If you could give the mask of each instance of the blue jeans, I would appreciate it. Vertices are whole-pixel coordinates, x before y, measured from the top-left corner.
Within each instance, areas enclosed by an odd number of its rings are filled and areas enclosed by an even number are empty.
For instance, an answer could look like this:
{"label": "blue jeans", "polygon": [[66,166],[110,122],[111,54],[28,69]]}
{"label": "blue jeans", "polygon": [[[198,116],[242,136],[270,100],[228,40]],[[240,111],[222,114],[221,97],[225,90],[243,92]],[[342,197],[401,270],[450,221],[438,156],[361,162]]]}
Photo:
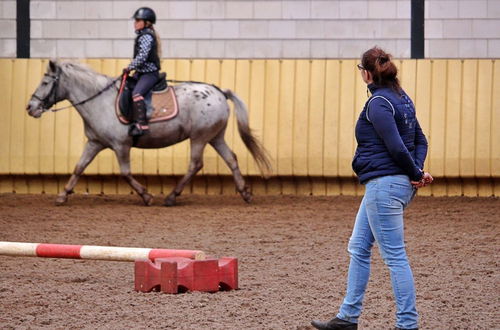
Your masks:
{"label": "blue jeans", "polygon": [[154,71],[156,72],[143,73],[135,74],[134,76],[137,80],[137,82],[132,92],[132,96],[134,97],[138,95],[145,97],[148,93],[154,86],[157,82],[159,78],[159,74],[158,71]]}
{"label": "blue jeans", "polygon": [[375,241],[378,245],[381,255],[390,272],[393,291],[396,302],[396,326],[400,328],[417,328],[418,316],[415,304],[416,299],[413,276],[405,250],[403,212],[412,199],[416,191],[411,184],[407,175],[391,175],[372,179],[366,183],[366,191],[357,214],[355,223],[348,247],[350,258],[348,274],[347,293],[336,317],[347,321],[357,323],[362,309],[362,303],[370,273],[371,250]]}

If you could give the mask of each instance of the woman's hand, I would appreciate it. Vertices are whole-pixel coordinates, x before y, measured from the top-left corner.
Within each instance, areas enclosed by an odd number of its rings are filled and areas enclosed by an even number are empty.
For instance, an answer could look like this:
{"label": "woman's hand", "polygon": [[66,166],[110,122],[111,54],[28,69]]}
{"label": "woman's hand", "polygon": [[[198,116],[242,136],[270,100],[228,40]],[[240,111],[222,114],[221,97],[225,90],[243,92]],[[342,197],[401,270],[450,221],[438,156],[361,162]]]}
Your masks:
{"label": "woman's hand", "polygon": [[424,187],[433,182],[433,178],[430,173],[426,172],[425,171],[420,181],[411,181],[411,183],[416,189]]}

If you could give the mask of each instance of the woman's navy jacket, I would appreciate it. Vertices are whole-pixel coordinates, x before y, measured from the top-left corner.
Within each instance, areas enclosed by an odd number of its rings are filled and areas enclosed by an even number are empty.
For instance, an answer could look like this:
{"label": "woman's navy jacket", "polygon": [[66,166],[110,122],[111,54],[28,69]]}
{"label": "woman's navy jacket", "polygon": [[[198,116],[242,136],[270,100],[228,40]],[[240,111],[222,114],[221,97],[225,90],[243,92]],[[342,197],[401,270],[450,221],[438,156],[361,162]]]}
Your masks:
{"label": "woman's navy jacket", "polygon": [[414,104],[404,91],[397,92],[388,87],[379,87],[372,84],[368,86],[372,95],[365,105],[356,124],[355,135],[358,144],[352,164],[352,168],[357,175],[361,183],[365,183],[369,180],[380,176],[402,174],[408,175],[411,180],[417,181],[421,179],[428,146],[426,138],[417,120]]}

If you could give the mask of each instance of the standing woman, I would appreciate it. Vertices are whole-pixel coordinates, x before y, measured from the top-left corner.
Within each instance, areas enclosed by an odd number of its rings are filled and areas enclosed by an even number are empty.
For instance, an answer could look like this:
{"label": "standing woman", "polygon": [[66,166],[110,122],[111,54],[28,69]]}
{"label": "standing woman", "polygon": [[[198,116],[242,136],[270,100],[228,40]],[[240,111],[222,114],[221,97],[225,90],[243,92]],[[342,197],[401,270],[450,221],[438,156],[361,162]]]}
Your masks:
{"label": "standing woman", "polygon": [[361,62],[358,66],[362,77],[372,95],[366,103],[358,119],[355,130],[356,139],[358,144],[352,164],[353,169],[366,190],[357,214],[352,234],[348,246],[350,257],[346,294],[337,316],[328,322],[312,321],[312,325],[318,329],[356,329],[361,312],[363,299],[370,273],[371,249],[376,241],[381,255],[389,269],[396,306],[396,329],[418,329],[418,316],[416,308],[416,299],[413,276],[405,250],[403,213],[415,194],[417,189],[431,183],[433,179],[429,173],[423,171],[427,150],[427,141],[418,122],[413,103],[401,87],[397,75],[397,68],[391,60],[391,56],[381,49],[374,47],[363,54]]}
{"label": "standing woman", "polygon": [[141,7],[134,13],[133,18],[135,19],[134,26],[137,36],[135,40],[134,47],[133,59],[127,68],[123,69],[124,73],[128,73],[133,70],[135,70],[134,78],[138,81],[132,92],[134,117],[134,122],[129,132],[131,136],[139,136],[144,134],[149,128],[147,120],[146,107],[144,100],[145,95],[147,94],[159,79],[161,48],[160,39],[153,26],[156,21],[156,17],[155,13],[151,8],[145,7]]}

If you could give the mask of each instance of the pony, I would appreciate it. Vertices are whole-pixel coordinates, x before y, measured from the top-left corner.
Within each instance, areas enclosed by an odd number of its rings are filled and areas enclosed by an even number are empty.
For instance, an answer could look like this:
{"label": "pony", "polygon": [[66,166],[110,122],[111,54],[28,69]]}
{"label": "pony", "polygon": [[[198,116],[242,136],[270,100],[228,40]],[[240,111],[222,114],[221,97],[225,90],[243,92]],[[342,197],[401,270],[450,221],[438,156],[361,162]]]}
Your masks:
{"label": "pony", "polygon": [[29,100],[26,109],[30,116],[38,118],[58,102],[67,100],[76,108],[84,123],[84,130],[87,140],[83,152],[62,192],[56,197],[56,205],[65,204],[84,170],[100,151],[109,148],[115,152],[120,168],[120,174],[142,199],[145,205],[150,206],[154,197],[132,176],[130,166],[130,151],[132,147],[143,148],[161,148],[170,146],[190,138],[190,160],[187,172],[164,200],[164,206],[172,206],[176,204],[176,199],[193,177],[203,166],[203,152],[206,145],[210,144],[223,159],[232,172],[237,190],[245,202],[251,202],[252,195],[240,171],[236,156],[226,143],[224,137],[230,112],[228,100],[233,101],[239,135],[256,162],[262,174],[270,173],[271,167],[268,153],[250,129],[248,121],[248,112],[245,104],[233,91],[205,83],[185,82],[173,86],[177,99],[179,110],[177,116],[167,121],[150,123],[150,131],[135,141],[128,133],[128,127],[119,122],[114,109],[119,86],[118,80],[95,72],[85,65],[78,62],[50,60],[43,78]]}

